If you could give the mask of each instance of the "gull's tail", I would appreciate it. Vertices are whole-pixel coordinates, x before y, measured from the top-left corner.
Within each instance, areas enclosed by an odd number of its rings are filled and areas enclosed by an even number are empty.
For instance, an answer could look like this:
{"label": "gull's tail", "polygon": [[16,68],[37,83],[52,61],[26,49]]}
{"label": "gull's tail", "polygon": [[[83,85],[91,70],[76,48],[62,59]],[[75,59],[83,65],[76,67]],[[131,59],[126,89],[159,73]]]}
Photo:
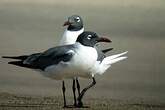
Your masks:
{"label": "gull's tail", "polygon": [[103,58],[105,59],[101,62],[106,65],[110,65],[114,63],[118,62],[127,58],[127,56],[122,56],[128,53],[128,51],[127,51],[119,54],[118,54],[110,56],[109,56],[105,58]]}
{"label": "gull's tail", "polygon": [[126,59],[128,57],[126,56],[122,56],[126,54],[127,54],[128,51],[118,54],[109,56],[103,59],[103,60],[100,65],[100,62],[95,64],[95,67],[93,71],[92,69],[93,73],[97,74],[101,74],[105,73],[106,69],[107,71],[110,66],[111,68],[111,64],[113,64],[122,60]]}

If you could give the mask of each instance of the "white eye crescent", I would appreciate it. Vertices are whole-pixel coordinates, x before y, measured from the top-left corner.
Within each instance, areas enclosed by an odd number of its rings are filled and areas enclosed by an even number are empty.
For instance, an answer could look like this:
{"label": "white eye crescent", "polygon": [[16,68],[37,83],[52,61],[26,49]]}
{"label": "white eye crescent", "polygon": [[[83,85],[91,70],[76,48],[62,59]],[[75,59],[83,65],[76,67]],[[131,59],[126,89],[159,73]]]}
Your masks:
{"label": "white eye crescent", "polygon": [[92,35],[88,35],[87,38],[89,41],[92,37]]}
{"label": "white eye crescent", "polygon": [[80,22],[80,18],[78,17],[76,17],[77,22]]}

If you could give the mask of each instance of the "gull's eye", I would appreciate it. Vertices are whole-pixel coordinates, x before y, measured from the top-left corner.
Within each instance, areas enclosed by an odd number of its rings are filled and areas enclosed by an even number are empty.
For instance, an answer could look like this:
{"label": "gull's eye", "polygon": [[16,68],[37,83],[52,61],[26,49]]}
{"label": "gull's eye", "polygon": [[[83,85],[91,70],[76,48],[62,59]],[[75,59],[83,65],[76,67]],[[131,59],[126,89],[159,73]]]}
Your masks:
{"label": "gull's eye", "polygon": [[75,18],[76,22],[80,22],[80,18],[78,17]]}
{"label": "gull's eye", "polygon": [[92,37],[92,35],[88,35],[87,38],[89,41]]}

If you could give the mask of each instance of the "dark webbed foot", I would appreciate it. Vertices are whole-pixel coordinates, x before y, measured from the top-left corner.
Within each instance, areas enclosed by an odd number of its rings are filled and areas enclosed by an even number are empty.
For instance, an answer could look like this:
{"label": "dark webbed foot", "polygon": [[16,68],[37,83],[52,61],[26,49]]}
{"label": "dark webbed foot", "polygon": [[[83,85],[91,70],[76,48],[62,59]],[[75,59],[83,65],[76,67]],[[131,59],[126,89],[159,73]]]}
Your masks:
{"label": "dark webbed foot", "polygon": [[78,101],[77,107],[81,108],[82,106],[83,108],[83,102],[82,101]]}

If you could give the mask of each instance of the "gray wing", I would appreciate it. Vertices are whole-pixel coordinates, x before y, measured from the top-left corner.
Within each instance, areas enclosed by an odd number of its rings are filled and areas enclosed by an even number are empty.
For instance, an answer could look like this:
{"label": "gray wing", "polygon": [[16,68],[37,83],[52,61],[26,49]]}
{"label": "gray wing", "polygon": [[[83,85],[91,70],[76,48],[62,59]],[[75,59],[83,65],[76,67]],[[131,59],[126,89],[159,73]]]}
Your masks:
{"label": "gray wing", "polygon": [[113,48],[109,48],[102,50],[98,48],[100,47],[95,46],[96,52],[97,50],[98,56],[97,61],[100,61],[101,64],[102,60],[107,56],[104,54],[110,51],[114,49]]}
{"label": "gray wing", "polygon": [[95,47],[97,51],[98,55],[97,61],[103,62],[102,61],[106,56],[101,50],[96,47]]}
{"label": "gray wing", "polygon": [[71,61],[70,60],[74,54],[75,48],[75,46],[73,45],[68,45],[66,46],[60,46],[48,49],[48,50],[40,54],[35,55],[33,54],[27,58],[27,59],[23,61],[24,64],[29,65],[34,68],[37,68],[43,70],[47,67],[51,65],[57,64],[62,61],[65,62]]}

